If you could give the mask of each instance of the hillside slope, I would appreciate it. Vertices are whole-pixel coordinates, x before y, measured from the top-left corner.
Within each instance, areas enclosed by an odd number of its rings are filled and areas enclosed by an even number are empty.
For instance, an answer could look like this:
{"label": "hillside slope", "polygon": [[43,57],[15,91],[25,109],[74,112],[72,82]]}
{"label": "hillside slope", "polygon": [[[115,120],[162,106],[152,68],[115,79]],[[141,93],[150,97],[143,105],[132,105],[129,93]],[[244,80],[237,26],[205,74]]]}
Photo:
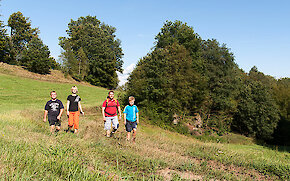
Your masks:
{"label": "hillside slope", "polygon": [[219,180],[289,180],[290,162],[290,153],[271,149],[253,144],[244,145],[203,142],[190,137],[167,131],[145,123],[146,121],[141,119],[138,129],[136,144],[126,141],[124,126],[120,121],[120,128],[113,138],[104,137],[103,123],[100,108],[102,101],[106,98],[107,89],[84,85],[78,85],[85,113],[81,118],[79,135],[64,132],[68,119],[62,115],[62,131],[56,136],[50,136],[48,123],[42,123],[43,109],[44,105],[49,98],[49,93],[52,89],[57,91],[59,99],[65,102],[67,96],[70,92],[70,87],[75,83],[58,83],[36,80],[0,73],[0,178],[4,180],[95,180],[118,180],[122,179],[135,180],[208,180],[212,179]]}
{"label": "hillside slope", "polygon": [[46,75],[43,75],[31,72],[27,70],[20,66],[11,65],[1,62],[0,63],[0,73],[8,75],[12,75],[20,77],[32,79],[37,80],[54,82],[69,83],[91,85],[85,82],[78,82],[68,75],[69,76],[64,76],[64,74],[59,70],[51,70],[51,73]]}

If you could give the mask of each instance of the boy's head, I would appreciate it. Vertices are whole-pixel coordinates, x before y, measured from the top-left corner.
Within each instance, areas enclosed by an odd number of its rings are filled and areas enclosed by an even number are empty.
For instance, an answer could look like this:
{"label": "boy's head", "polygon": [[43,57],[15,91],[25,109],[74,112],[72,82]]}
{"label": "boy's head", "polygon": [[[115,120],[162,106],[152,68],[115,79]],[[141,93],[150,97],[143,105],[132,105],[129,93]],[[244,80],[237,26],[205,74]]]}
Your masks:
{"label": "boy's head", "polygon": [[56,91],[52,91],[51,90],[50,95],[52,99],[56,99],[57,95]]}
{"label": "boy's head", "polygon": [[74,85],[71,89],[71,92],[74,94],[78,93],[78,88],[75,86]]}
{"label": "boy's head", "polygon": [[109,91],[108,96],[111,100],[112,99],[114,98],[114,91],[110,90],[112,91]]}
{"label": "boy's head", "polygon": [[129,102],[130,106],[134,105],[135,98],[132,96],[129,97]]}

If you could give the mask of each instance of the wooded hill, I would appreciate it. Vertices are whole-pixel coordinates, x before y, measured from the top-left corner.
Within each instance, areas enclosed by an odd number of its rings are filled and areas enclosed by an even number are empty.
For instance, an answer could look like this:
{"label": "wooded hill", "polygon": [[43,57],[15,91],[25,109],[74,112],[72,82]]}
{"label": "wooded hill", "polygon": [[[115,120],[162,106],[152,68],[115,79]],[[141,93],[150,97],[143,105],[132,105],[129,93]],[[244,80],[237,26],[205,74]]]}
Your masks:
{"label": "wooded hill", "polygon": [[[155,38],[155,45],[154,49],[139,61],[130,76],[128,84],[124,87],[125,91],[124,101],[130,95],[134,95],[139,106],[147,110],[147,114],[154,123],[164,127],[177,130],[184,133],[188,132],[184,123],[195,125],[196,114],[200,116],[203,122],[202,129],[196,131],[214,132],[220,135],[233,131],[275,144],[289,144],[290,112],[290,78],[284,78],[277,80],[273,77],[265,75],[254,66],[248,74],[239,68],[234,59],[234,55],[225,44],[220,44],[216,39],[208,40],[203,40],[193,29],[185,23],[178,21],[173,22],[167,21]],[[177,114],[181,124],[172,126],[172,121]]]}

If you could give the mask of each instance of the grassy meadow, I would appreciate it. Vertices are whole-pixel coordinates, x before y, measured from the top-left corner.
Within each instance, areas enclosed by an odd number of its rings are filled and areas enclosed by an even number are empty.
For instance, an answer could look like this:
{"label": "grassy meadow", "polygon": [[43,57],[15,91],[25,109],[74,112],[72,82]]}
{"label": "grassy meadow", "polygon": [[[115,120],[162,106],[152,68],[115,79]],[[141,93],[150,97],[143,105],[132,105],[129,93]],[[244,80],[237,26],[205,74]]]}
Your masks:
{"label": "grassy meadow", "polygon": [[[107,94],[107,89],[83,85],[77,85],[82,99],[85,115],[80,117],[80,131],[78,135],[64,132],[67,126],[67,117],[62,115],[62,131],[56,136],[50,136],[48,123],[42,123],[44,104],[50,99],[49,92],[55,90],[60,100],[65,104],[66,98],[70,93],[70,89],[73,84],[67,83],[56,83],[34,80],[10,75],[0,74],[0,180],[213,180],[290,180],[290,152],[273,149],[255,144],[250,140],[242,144],[234,143],[216,143],[197,139],[172,132],[147,124],[145,118],[141,119],[138,129],[136,144],[126,141],[124,125],[121,121],[119,131],[111,138],[106,138],[104,133],[100,107]],[[239,135],[231,134],[232,140],[236,137],[240,139]]]}

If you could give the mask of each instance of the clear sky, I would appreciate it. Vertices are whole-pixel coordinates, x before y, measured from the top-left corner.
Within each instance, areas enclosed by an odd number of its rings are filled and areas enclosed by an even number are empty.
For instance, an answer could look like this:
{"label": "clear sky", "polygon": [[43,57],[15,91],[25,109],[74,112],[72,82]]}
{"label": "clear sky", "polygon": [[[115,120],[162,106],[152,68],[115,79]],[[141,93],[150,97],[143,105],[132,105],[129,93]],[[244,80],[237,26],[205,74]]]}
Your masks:
{"label": "clear sky", "polygon": [[[286,0],[241,0],[237,1],[229,0],[148,0],[144,1],[130,0],[113,0],[109,1],[91,0],[51,0],[47,1],[33,0],[2,0],[0,9],[1,19],[6,24],[9,17],[12,13],[19,11],[23,13],[25,17],[29,17],[32,23],[32,27],[38,27],[40,31],[40,36],[44,43],[49,47],[52,56],[58,59],[61,49],[58,43],[58,37],[66,35],[67,26],[71,19],[76,20],[81,16],[85,16],[90,15],[95,16],[101,21],[117,28],[116,34],[122,43],[124,65],[125,73],[129,73],[140,58],[146,55],[154,45],[154,38],[158,33],[166,20],[174,21],[181,20],[194,28],[195,32],[199,34],[203,39],[216,39],[221,43],[225,43],[235,55],[235,60],[239,67],[248,72],[253,66],[257,66],[259,71],[277,78],[286,77],[290,77],[290,1]],[[121,81],[123,82],[126,75],[120,77]]]}

